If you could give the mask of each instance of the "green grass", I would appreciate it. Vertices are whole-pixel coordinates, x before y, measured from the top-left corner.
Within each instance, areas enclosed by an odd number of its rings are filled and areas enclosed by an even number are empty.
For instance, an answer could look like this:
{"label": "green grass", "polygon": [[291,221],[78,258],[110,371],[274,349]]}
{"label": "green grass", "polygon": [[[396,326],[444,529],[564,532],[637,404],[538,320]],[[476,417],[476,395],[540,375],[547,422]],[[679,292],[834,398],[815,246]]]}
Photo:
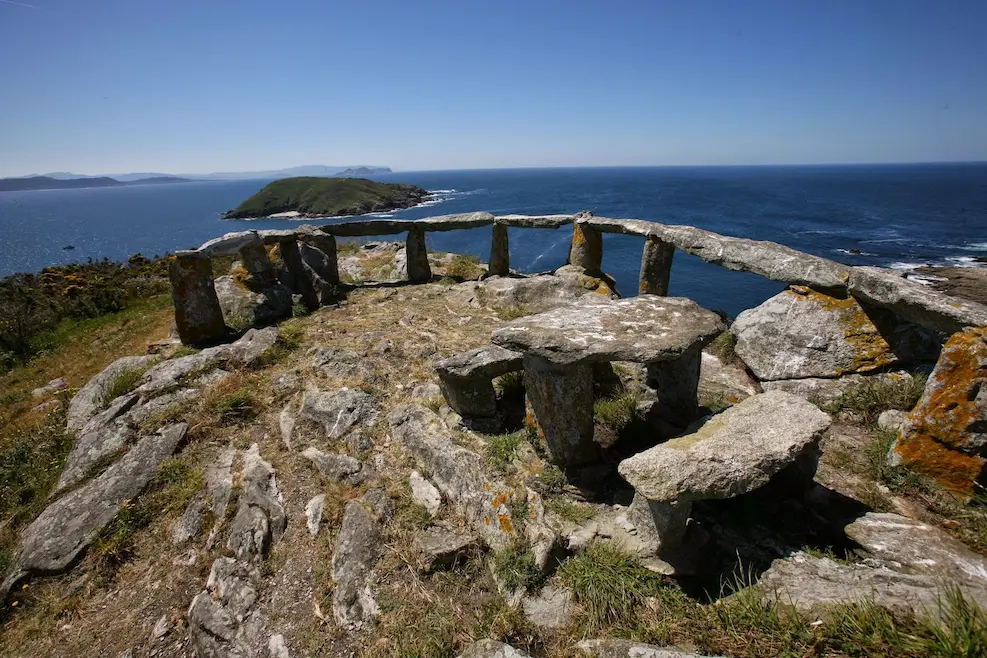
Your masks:
{"label": "green grass", "polygon": [[594,418],[596,423],[610,429],[615,433],[618,434],[632,423],[638,417],[637,408],[638,398],[633,392],[624,392],[614,397],[599,399],[594,402]]}
{"label": "green grass", "polygon": [[591,629],[599,630],[620,622],[633,618],[636,610],[646,598],[657,593],[660,583],[660,578],[639,564],[636,559],[607,543],[597,542],[590,545],[585,551],[563,563],[559,569],[559,575],[564,585],[570,589],[586,614],[586,622]]}
{"label": "green grass", "polygon": [[727,364],[739,361],[739,357],[736,354],[735,350],[737,339],[730,331],[725,331],[712,341],[706,349],[707,352],[717,357],[722,363]]}
{"label": "green grass", "polygon": [[219,396],[213,400],[209,406],[209,411],[216,416],[220,423],[229,425],[251,419],[256,415],[258,403],[252,390],[248,388],[243,388],[227,394]]}
{"label": "green grass", "polygon": [[525,393],[524,382],[524,375],[523,371],[515,371],[500,376],[495,379],[493,383],[496,391],[500,393],[502,398],[507,399],[523,399]]}
{"label": "green grass", "polygon": [[50,501],[49,497],[74,442],[73,436],[64,432],[66,399],[62,399],[63,405],[49,414],[43,421],[32,427],[4,437],[0,454],[0,518],[4,521],[0,526],[0,574],[5,571],[17,540],[17,532],[40,514]]}
{"label": "green grass", "polygon": [[492,558],[492,565],[493,571],[500,583],[509,591],[514,591],[519,589],[532,590],[541,585],[545,581],[545,576],[536,566],[534,556],[529,548],[525,544],[517,543],[495,553]]}
{"label": "green grass", "polygon": [[139,386],[140,382],[148,368],[144,367],[126,369],[105,387],[101,400],[101,405],[105,406],[117,398],[133,391]]}
{"label": "green grass", "polygon": [[496,314],[502,321],[508,321],[524,317],[531,314],[531,311],[526,307],[522,305],[516,305],[518,306],[513,306],[495,309]]}
{"label": "green grass", "polygon": [[90,556],[104,576],[111,576],[117,567],[133,557],[138,535],[156,521],[179,515],[201,488],[203,483],[203,472],[177,458],[164,461],[145,492],[133,500],[125,502],[113,519],[102,531],[90,549]]}
{"label": "green grass", "polygon": [[489,437],[486,438],[486,446],[487,452],[494,464],[499,470],[504,471],[508,470],[519,446],[526,438],[526,432],[523,430],[517,432]]}
{"label": "green grass", "polygon": [[954,585],[947,585],[939,597],[939,612],[942,622],[928,619],[923,622],[925,633],[917,639],[918,646],[934,656],[973,658],[987,655],[987,614],[975,603],[965,597],[960,589]]}
{"label": "green grass", "polygon": [[594,517],[595,511],[591,506],[574,502],[562,496],[555,496],[545,499],[544,504],[546,509],[554,513],[563,519],[579,525],[586,523]]}
{"label": "green grass", "polygon": [[844,411],[850,411],[862,414],[867,422],[872,422],[884,411],[892,409],[910,411],[922,396],[926,382],[926,376],[903,377],[900,381],[878,381],[863,384],[850,388],[831,402],[819,406],[828,413],[834,414]]}
{"label": "green grass", "polygon": [[427,196],[427,191],[414,185],[381,183],[363,179],[308,177],[296,177],[274,181],[227,213],[224,218],[264,217],[272,214],[290,211],[327,216],[362,214],[371,212],[410,207],[418,203]]}
{"label": "green grass", "polygon": [[454,254],[447,265],[444,266],[445,276],[453,279],[464,280],[475,280],[486,274],[486,269],[480,265],[477,256],[466,254]]}
{"label": "green grass", "polygon": [[185,345],[181,345],[173,352],[169,358],[174,359],[192,355],[196,354],[200,352],[200,350]]}
{"label": "green grass", "polygon": [[296,303],[292,306],[292,318],[300,318],[308,316],[311,312],[305,304],[300,302]]}

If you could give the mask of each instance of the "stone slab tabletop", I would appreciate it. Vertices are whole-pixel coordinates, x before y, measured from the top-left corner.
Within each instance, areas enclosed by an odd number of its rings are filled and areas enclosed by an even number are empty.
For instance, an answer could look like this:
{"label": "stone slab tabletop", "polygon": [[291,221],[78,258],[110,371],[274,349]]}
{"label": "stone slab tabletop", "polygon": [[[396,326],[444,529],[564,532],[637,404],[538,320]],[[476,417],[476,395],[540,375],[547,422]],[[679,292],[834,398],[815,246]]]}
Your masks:
{"label": "stone slab tabletop", "polygon": [[830,416],[802,398],[780,391],[770,391],[749,398],[710,419],[694,433],[673,439],[624,460],[618,466],[619,473],[639,494],[652,501],[671,502],[730,498],[757,489],[819,441],[831,422]]}
{"label": "stone slab tabletop", "polygon": [[588,362],[623,361],[650,363],[677,359],[689,350],[707,344],[726,328],[717,314],[704,309],[690,299],[649,295],[617,300],[591,298],[595,295],[584,295],[578,302],[542,313],[518,319],[493,332],[493,342],[505,348],[535,355],[560,365]]}

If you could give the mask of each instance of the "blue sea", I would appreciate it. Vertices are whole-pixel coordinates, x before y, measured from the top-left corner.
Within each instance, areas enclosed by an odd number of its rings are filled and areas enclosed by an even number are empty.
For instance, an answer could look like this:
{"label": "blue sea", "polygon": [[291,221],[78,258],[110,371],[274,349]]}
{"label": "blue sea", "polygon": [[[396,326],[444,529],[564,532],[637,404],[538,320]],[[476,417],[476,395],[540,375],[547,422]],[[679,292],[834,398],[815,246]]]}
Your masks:
{"label": "blue sea", "polygon": [[[434,200],[421,207],[376,216],[408,218],[482,210],[500,214],[552,214],[591,210],[595,215],[693,225],[723,234],[772,241],[853,265],[878,265],[907,269],[926,264],[971,265],[987,254],[987,164],[863,166],[589,168],[402,172],[375,177],[380,181],[413,183],[435,192]],[[0,276],[91,258],[124,259],[138,251],[148,256],[198,245],[225,232],[254,228],[287,228],[297,223],[290,220],[222,221],[218,217],[264,186],[268,180],[0,193]],[[691,297],[702,305],[734,315],[777,293],[784,285],[751,274],[732,272],[677,252],[672,273],[670,294]],[[511,266],[525,272],[549,271],[566,263],[571,228],[553,230],[511,229]],[[636,291],[642,239],[608,234],[604,239],[604,269],[615,277],[620,291],[629,295]],[[487,260],[491,230],[479,229],[429,235],[429,248],[472,253]]]}

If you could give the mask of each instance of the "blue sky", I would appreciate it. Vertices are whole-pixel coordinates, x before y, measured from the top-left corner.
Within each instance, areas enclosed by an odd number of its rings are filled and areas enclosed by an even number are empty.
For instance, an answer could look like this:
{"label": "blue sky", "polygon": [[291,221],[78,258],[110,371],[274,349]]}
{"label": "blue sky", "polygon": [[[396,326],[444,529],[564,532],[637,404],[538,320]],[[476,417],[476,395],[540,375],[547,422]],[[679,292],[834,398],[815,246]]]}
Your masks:
{"label": "blue sky", "polygon": [[987,160],[987,3],[983,0],[693,0],[443,1],[421,0],[0,0],[0,176],[55,171],[118,173],[133,171],[198,172],[279,168],[303,164],[380,164],[403,170],[538,166],[738,164]]}

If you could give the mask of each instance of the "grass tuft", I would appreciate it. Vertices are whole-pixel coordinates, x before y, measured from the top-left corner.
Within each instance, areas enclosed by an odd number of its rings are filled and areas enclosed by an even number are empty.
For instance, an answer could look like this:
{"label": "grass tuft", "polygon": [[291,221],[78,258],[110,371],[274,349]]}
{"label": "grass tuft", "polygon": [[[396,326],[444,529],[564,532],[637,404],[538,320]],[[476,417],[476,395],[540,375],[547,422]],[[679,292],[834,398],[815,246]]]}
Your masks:
{"label": "grass tuft", "polygon": [[534,556],[529,547],[521,543],[515,543],[493,555],[492,569],[497,579],[507,590],[512,591],[520,589],[531,590],[536,588],[544,582],[545,576],[536,565]]}
{"label": "grass tuft", "polygon": [[445,276],[455,279],[464,280],[476,280],[486,274],[487,270],[479,264],[479,260],[476,256],[467,254],[454,254],[448,264],[444,266]]}
{"label": "grass tuft", "polygon": [[526,306],[520,305],[502,308],[496,309],[495,310],[496,315],[503,321],[509,321],[530,315],[531,312]]}
{"label": "grass tuft", "polygon": [[101,406],[106,406],[113,400],[134,390],[139,386],[140,382],[148,368],[133,368],[122,371],[104,390],[101,400]]}
{"label": "grass tuft", "polygon": [[707,352],[714,355],[724,364],[740,362],[739,358],[736,354],[735,349],[737,341],[736,337],[729,331],[725,331],[712,341],[706,349]]}
{"label": "grass tuft", "polygon": [[523,371],[515,371],[500,376],[495,379],[493,383],[495,388],[500,394],[502,399],[518,399],[523,400],[525,394],[524,379],[524,375]]}
{"label": "grass tuft", "polygon": [[562,496],[554,496],[545,499],[544,503],[546,509],[554,513],[563,519],[579,525],[583,524],[591,520],[595,515],[595,511],[591,506],[574,502]]}
{"label": "grass tuft", "polygon": [[516,453],[517,449],[526,438],[526,432],[523,430],[513,433],[487,437],[486,442],[487,452],[494,464],[499,470],[504,471],[508,470]]}
{"label": "grass tuft", "polygon": [[636,609],[648,597],[657,594],[660,584],[660,578],[638,563],[636,559],[610,544],[597,542],[590,545],[585,551],[563,563],[559,569],[561,580],[572,592],[585,611],[588,625],[595,630],[601,630],[622,620],[630,619],[635,615]]}
{"label": "grass tuft", "polygon": [[851,411],[863,415],[866,421],[872,423],[884,411],[895,409],[909,411],[913,408],[921,397],[926,383],[926,377],[917,375],[896,381],[880,381],[870,382],[850,388],[831,402],[819,406],[828,413],[834,414],[845,411]]}
{"label": "grass tuft", "polygon": [[624,392],[614,397],[599,399],[594,402],[594,418],[596,423],[608,428],[618,434],[632,423],[638,416],[637,408],[638,398],[633,392]]}

